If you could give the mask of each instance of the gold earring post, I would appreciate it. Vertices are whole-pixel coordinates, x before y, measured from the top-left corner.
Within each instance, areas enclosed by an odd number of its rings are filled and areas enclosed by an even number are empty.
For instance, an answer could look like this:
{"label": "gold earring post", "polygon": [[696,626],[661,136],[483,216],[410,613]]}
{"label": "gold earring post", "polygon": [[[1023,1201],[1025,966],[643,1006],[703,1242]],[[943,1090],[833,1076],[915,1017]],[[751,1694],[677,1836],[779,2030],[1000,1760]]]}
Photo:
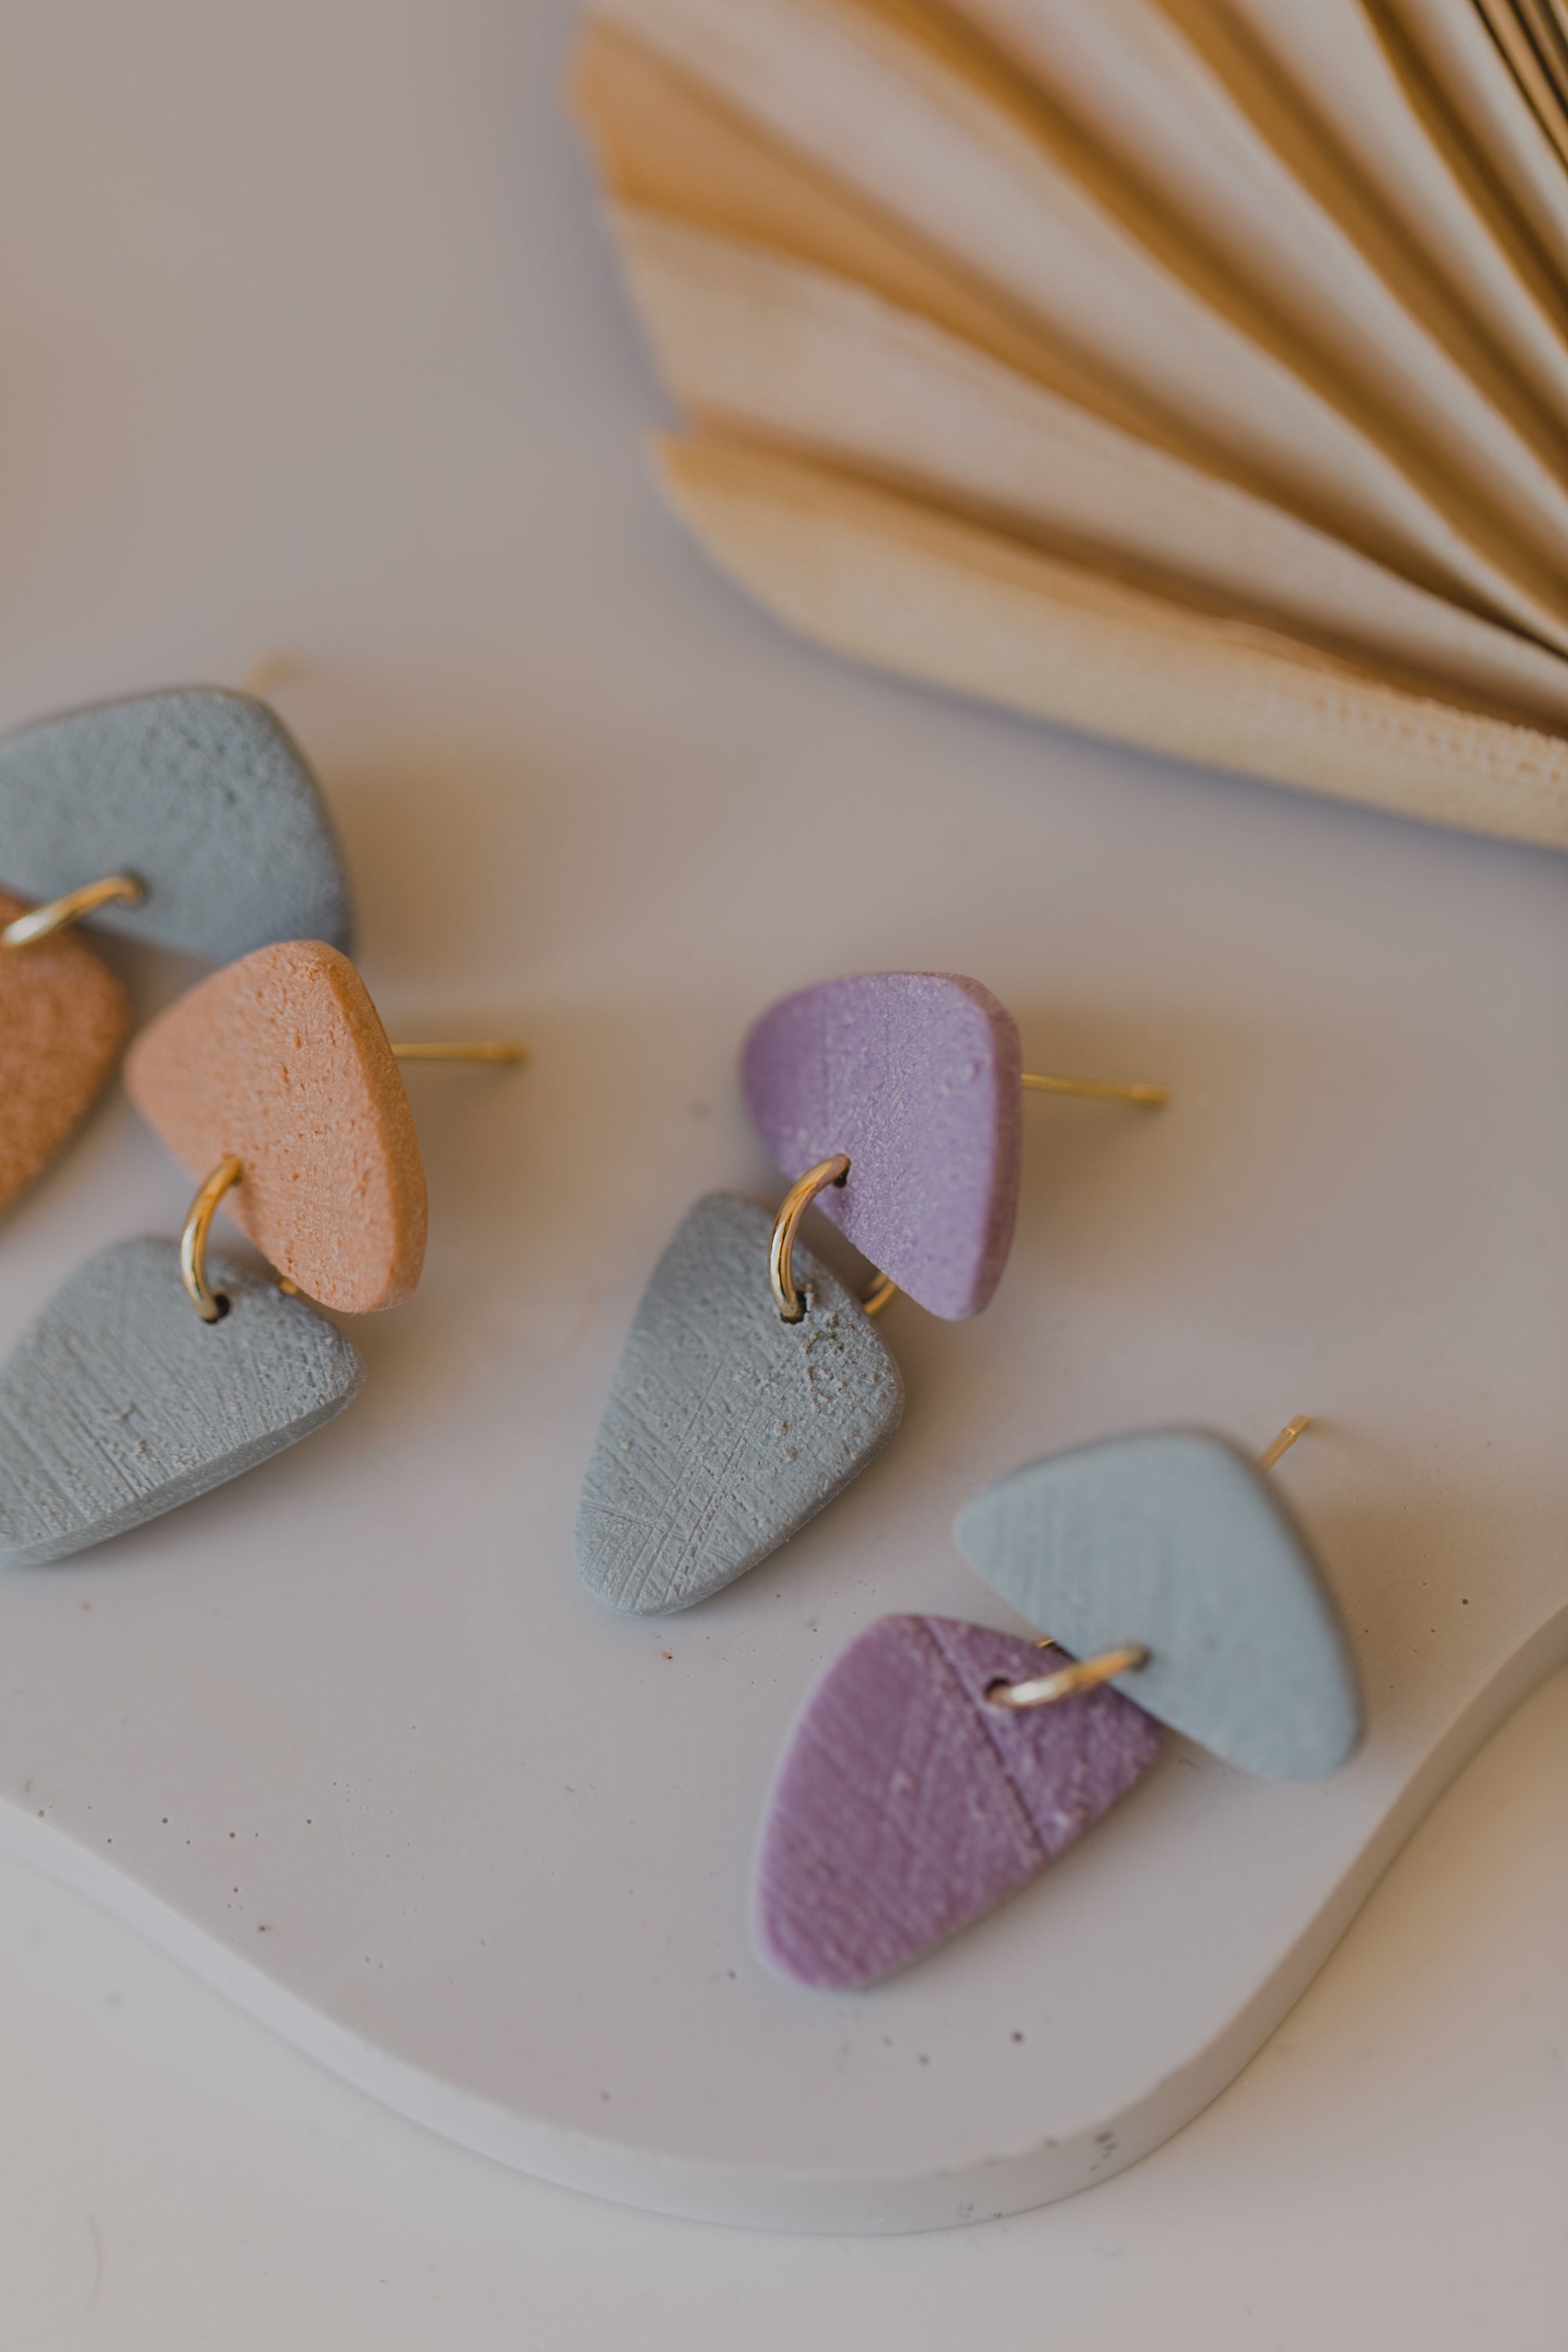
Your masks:
{"label": "gold earring post", "polygon": [[207,1276],[206,1252],[211,1223],[222,1198],[243,1176],[243,1164],[236,1155],[226,1155],[200,1187],[192,1202],[180,1240],[180,1265],[184,1286],[203,1321],[215,1324],[226,1311],[223,1304],[210,1286]]}
{"label": "gold earring post", "polygon": [[1123,1102],[1145,1108],[1162,1107],[1169,1101],[1168,1090],[1160,1086],[1140,1082],[1111,1082],[1080,1077],[1026,1072],[1020,1077],[1024,1090],[1098,1100]]}
{"label": "gold earring post", "polygon": [[293,674],[297,665],[295,657],[285,652],[274,650],[265,652],[253,661],[240,680],[238,692],[253,698],[265,700]]}
{"label": "gold earring post", "polygon": [[106,905],[118,902],[131,907],[139,904],[146,895],[144,884],[136,877],[119,873],[92,882],[32,908],[0,929],[0,950],[16,950],[43,940],[59,930],[84,919]]}
{"label": "gold earring post", "polygon": [[391,1052],[400,1061],[461,1062],[510,1065],[525,1064],[530,1058],[530,1049],[520,1043],[505,1041],[438,1041],[435,1042],[392,1042]]}
{"label": "gold earring post", "polygon": [[1295,1417],[1285,1425],[1258,1458],[1258,1468],[1267,1473],[1274,1466],[1312,1424],[1310,1416],[1302,1414]]}

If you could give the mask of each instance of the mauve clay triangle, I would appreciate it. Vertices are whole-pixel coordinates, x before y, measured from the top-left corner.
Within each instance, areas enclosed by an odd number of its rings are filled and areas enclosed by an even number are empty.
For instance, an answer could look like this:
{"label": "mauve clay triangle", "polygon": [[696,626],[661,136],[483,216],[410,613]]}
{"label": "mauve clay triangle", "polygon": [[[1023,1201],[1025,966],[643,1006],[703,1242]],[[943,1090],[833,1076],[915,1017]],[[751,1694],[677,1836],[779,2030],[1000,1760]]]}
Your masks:
{"label": "mauve clay triangle", "polygon": [[1006,1260],[1016,1217],[1021,1160],[1021,1051],[1016,1025],[1005,1007],[979,982],[956,975],[897,971],[836,980],[800,992],[770,1007],[754,1026],[742,1051],[742,1088],[754,1126],[774,1161],[792,1181],[826,1157],[843,1152],[852,1162],[846,1184],[820,1194],[817,1204],[872,1263],[928,1310],[949,1319],[966,1319],[987,1305]]}
{"label": "mauve clay triangle", "polygon": [[982,1916],[1073,1843],[1149,1769],[1163,1737],[1159,1724],[1108,1686],[1022,1713],[992,1707],[984,1694],[995,1679],[1026,1680],[1042,1672],[1041,1652],[1028,1642],[956,1621],[915,1615],[881,1619],[856,1639],[830,1666],[796,1725],[773,1789],[759,1853],[754,1894],[754,1937],[760,1955],[779,1972],[818,1990],[857,1988],[889,1975]]}

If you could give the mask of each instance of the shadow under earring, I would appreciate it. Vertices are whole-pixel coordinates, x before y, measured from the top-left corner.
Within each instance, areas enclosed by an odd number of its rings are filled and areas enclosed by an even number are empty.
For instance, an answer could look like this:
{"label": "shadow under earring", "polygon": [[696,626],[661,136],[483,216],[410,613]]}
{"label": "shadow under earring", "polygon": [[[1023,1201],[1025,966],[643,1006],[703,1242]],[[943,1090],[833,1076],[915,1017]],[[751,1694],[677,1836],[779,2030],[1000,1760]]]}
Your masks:
{"label": "shadow under earring", "polygon": [[343,865],[317,787],[296,745],[271,712],[251,698],[217,689],[182,689],[92,706],[0,736],[0,1211],[52,1160],[93,1103],[114,1066],[129,1026],[129,1003],[117,977],[70,929],[84,923],[216,961],[269,942],[309,936],[349,948],[351,923]]}
{"label": "shadow under earring", "polygon": [[[0,1563],[36,1564],[64,1558],[191,1500],[315,1432],[353,1401],[365,1376],[356,1350],[310,1301],[350,1314],[375,1313],[406,1299],[420,1278],[427,1231],[425,1174],[397,1058],[354,965],[324,941],[292,941],[260,950],[198,983],[141,1034],[128,1057],[127,1084],[139,1109],[201,1182],[180,1242],[139,1237],[103,1249],[69,1277],[0,1367]],[[221,1202],[282,1280],[208,1254],[208,1231]],[[521,1059],[516,1047],[425,1047],[445,1058]]]}
{"label": "shadow under earring", "polygon": [[[627,1612],[665,1614],[701,1601],[757,1565],[848,1485],[896,1433],[903,1408],[902,1379],[871,1318],[900,1288],[940,1317],[963,1320],[989,1303],[1011,1245],[1018,1193],[1026,1087],[1155,1105],[1163,1089],[1024,1076],[1016,1024],[980,982],[946,974],[888,973],[832,982],[787,998],[763,1015],[742,1050],[742,1086],[757,1131],[793,1187],[774,1214],[731,1194],[713,1193],[694,1205],[661,1259],[637,1312],[584,1480],[574,1535],[579,1572],[597,1597]],[[795,1239],[801,1217],[815,1201],[882,1272],[863,1302]]]}

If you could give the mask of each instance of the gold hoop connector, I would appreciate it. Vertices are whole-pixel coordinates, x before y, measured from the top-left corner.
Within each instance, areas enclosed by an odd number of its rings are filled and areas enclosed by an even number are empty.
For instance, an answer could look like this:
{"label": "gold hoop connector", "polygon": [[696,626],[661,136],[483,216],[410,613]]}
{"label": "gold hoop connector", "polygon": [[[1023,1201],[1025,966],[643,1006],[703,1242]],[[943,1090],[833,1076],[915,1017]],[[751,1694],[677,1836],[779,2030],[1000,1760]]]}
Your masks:
{"label": "gold hoop connector", "polygon": [[465,1062],[515,1065],[529,1061],[530,1049],[522,1044],[502,1041],[444,1042],[428,1043],[416,1042],[391,1043],[391,1051],[398,1061]]}
{"label": "gold hoop connector", "polygon": [[1303,1414],[1293,1417],[1258,1456],[1258,1467],[1265,1473],[1273,1467],[1311,1425],[1311,1416]]}
{"label": "gold hoop connector", "polygon": [[1160,1086],[1140,1082],[1110,1082],[1087,1078],[1026,1072],[1020,1078],[1025,1090],[1091,1099],[1123,1102],[1145,1108],[1162,1107],[1169,1101],[1168,1090]]}
{"label": "gold hoop connector", "polygon": [[217,1322],[226,1311],[226,1304],[209,1286],[206,1266],[207,1240],[212,1221],[222,1198],[243,1176],[243,1164],[237,1156],[227,1155],[201,1185],[192,1203],[180,1240],[180,1263],[183,1283],[199,1316],[207,1323]]}
{"label": "gold hoop connector", "polygon": [[129,906],[138,905],[146,895],[144,884],[135,876],[118,874],[95,881],[34,908],[0,929],[0,950],[16,950],[39,941],[85,919],[107,905],[117,902]]}
{"label": "gold hoop connector", "polygon": [[795,1324],[804,1319],[806,1306],[793,1279],[793,1247],[803,1213],[820,1192],[831,1185],[842,1185],[847,1178],[851,1161],[842,1153],[827,1158],[807,1170],[790,1190],[779,1208],[770,1238],[768,1264],[770,1283],[780,1315],[786,1323]]}
{"label": "gold hoop connector", "polygon": [[899,1286],[890,1276],[879,1272],[870,1289],[860,1301],[862,1311],[868,1317],[875,1317],[898,1295]]}
{"label": "gold hoop connector", "polygon": [[1051,1675],[1017,1683],[999,1681],[989,1685],[985,1694],[988,1704],[1009,1711],[1020,1711],[1048,1705],[1098,1686],[1124,1673],[1133,1672],[1146,1664],[1150,1653],[1140,1643],[1127,1643],[1083,1660],[1070,1662]]}

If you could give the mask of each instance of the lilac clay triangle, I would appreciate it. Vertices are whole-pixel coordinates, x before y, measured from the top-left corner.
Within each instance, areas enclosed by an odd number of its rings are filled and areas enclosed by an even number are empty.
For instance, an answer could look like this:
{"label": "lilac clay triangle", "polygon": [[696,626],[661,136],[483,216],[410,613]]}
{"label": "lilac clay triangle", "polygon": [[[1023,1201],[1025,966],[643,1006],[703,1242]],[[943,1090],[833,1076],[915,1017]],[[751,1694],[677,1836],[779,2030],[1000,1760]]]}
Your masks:
{"label": "lilac clay triangle", "polygon": [[888,1975],[982,1916],[1078,1839],[1148,1770],[1161,1744],[1162,1727],[1108,1685],[1036,1710],[1010,1714],[986,1703],[991,1682],[1031,1678],[1043,1671],[1040,1652],[1026,1641],[948,1619],[903,1615],[877,1622],[834,1661],[796,1726],[774,1786],[758,1858],[753,1930],[759,1954],[779,1972],[819,1990],[860,1987]]}
{"label": "lilac clay triangle", "polygon": [[1016,1211],[1021,1154],[1021,1051],[1016,1025],[1004,1006],[979,982],[955,975],[884,972],[829,982],[783,999],[760,1018],[742,1050],[742,1084],[751,1117],[772,1158],[791,1181],[825,1158],[842,1151],[852,1161],[846,1185],[822,1193],[817,1203],[876,1265],[928,1310],[952,1320],[973,1317],[989,1302],[1008,1254]]}

